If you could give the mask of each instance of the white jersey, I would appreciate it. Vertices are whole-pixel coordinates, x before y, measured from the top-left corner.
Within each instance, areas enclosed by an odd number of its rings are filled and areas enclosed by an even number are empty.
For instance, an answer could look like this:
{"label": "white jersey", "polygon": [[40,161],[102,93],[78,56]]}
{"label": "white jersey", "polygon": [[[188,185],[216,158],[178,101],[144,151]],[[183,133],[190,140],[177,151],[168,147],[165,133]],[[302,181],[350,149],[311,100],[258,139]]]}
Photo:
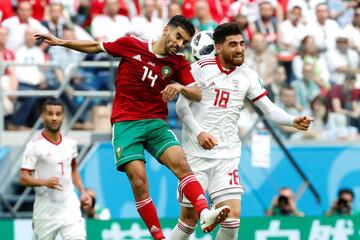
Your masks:
{"label": "white jersey", "polygon": [[217,139],[218,144],[213,150],[204,150],[199,144],[196,136],[187,126],[183,125],[182,137],[183,141],[183,146],[186,154],[193,156],[208,158],[217,158],[221,159],[239,157],[241,152],[241,143],[238,134],[238,130],[237,123],[240,116],[240,111],[243,106],[245,97],[254,102],[267,94],[267,92],[261,85],[258,75],[245,64],[235,68],[228,70],[223,69],[217,57],[212,57],[201,60],[192,64],[191,69],[193,75],[202,92],[202,98],[201,102],[191,102],[190,107],[195,119],[199,124],[202,129],[211,134]]}
{"label": "white jersey", "polygon": [[59,143],[54,143],[41,134],[28,143],[25,150],[21,166],[22,169],[34,170],[34,177],[38,179],[45,179],[53,177],[59,177],[63,189],[62,191],[48,188],[44,186],[39,187],[35,187],[35,198],[33,218],[36,219],[49,219],[47,220],[62,219],[77,218],[81,217],[80,207],[80,203],[74,190],[74,186],[72,180],[72,174],[71,161],[77,157],[77,146],[75,141],[64,137],[62,137]]}

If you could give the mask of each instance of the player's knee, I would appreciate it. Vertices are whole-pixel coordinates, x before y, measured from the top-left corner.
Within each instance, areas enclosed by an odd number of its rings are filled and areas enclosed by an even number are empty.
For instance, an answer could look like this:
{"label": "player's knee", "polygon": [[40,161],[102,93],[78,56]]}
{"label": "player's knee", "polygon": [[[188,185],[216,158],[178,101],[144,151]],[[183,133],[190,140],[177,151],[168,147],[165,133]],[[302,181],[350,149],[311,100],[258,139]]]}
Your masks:
{"label": "player's knee", "polygon": [[176,162],[175,166],[174,171],[177,176],[181,178],[182,177],[190,173],[191,173],[191,169],[186,159],[184,158],[183,158]]}
{"label": "player's knee", "polygon": [[135,190],[139,192],[146,192],[147,190],[147,181],[146,177],[136,176],[138,177],[133,177],[131,180],[131,184],[134,190]]}

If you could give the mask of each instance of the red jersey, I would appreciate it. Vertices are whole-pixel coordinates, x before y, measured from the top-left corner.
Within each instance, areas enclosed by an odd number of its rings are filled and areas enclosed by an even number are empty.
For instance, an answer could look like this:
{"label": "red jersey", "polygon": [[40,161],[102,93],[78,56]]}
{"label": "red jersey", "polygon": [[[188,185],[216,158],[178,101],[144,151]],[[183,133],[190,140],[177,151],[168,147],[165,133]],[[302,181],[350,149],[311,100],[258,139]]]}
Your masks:
{"label": "red jersey", "polygon": [[161,91],[174,80],[183,85],[187,85],[195,82],[190,71],[190,66],[186,59],[182,55],[168,56],[161,56],[155,55],[152,51],[152,47],[151,40],[144,40],[131,36],[120,38],[113,42],[106,42],[102,43],[102,47],[106,52],[115,57],[123,57],[117,70],[115,94],[111,119],[112,124],[116,122],[130,120],[153,119],[155,118],[166,119],[168,113],[167,106],[167,102],[162,99]]}
{"label": "red jersey", "polygon": [[[9,49],[6,49],[2,51],[0,49],[0,60],[3,61],[14,61],[15,59],[15,55],[13,51]],[[8,67],[7,67],[4,72],[4,75],[8,75],[9,73]]]}

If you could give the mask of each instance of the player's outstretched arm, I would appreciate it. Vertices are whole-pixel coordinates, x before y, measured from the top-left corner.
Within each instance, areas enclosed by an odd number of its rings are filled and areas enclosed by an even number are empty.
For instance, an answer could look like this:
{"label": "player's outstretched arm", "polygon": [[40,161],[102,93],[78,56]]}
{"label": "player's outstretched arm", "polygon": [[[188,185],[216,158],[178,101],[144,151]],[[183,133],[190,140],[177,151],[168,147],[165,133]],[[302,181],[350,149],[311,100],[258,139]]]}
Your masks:
{"label": "player's outstretched arm", "polygon": [[180,84],[174,83],[176,84],[170,84],[165,87],[164,90],[161,91],[162,97],[165,100],[173,100],[176,96],[178,93],[182,93],[185,97],[192,101],[197,101],[198,103],[201,99],[201,92],[200,88],[196,85],[188,86],[184,86]]}
{"label": "player's outstretched arm", "polygon": [[57,177],[52,177],[48,179],[38,179],[33,177],[32,175],[32,171],[27,169],[21,169],[19,181],[20,185],[33,187],[37,187],[44,186],[49,188],[56,189],[61,191],[62,190],[62,186],[60,183],[60,179]]}
{"label": "player's outstretched arm", "polygon": [[52,46],[60,46],[72,49],[78,51],[86,53],[99,53],[103,51],[100,46],[100,43],[96,41],[82,40],[70,40],[60,39],[50,34],[37,34],[36,33],[35,38],[40,41],[48,44]]}
{"label": "player's outstretched arm", "polygon": [[273,103],[271,101],[267,96],[265,96],[255,102],[255,105],[261,109],[267,116],[276,123],[282,125],[294,127],[299,130],[307,130],[311,123],[313,119],[309,117],[305,116],[301,117],[295,117],[287,113],[282,109],[277,106]]}
{"label": "player's outstretched arm", "polygon": [[188,99],[192,101],[199,102],[200,102],[202,97],[201,92],[201,91],[200,87],[196,84],[188,86],[183,86],[183,87],[180,92],[182,94]]}

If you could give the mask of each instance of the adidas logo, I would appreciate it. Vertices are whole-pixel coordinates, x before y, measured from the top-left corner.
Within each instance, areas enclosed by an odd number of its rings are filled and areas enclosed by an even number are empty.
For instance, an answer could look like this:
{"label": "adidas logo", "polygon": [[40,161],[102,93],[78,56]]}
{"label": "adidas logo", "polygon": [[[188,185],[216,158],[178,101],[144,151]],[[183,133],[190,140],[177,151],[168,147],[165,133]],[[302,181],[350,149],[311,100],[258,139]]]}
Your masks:
{"label": "adidas logo", "polygon": [[197,198],[198,202],[200,200],[206,200],[205,196],[202,194],[198,196],[200,197]]}
{"label": "adidas logo", "polygon": [[137,60],[139,61],[142,61],[141,56],[140,54],[136,55],[132,58]]}
{"label": "adidas logo", "polygon": [[150,228],[150,233],[153,233],[159,231],[160,229],[154,225]]}

